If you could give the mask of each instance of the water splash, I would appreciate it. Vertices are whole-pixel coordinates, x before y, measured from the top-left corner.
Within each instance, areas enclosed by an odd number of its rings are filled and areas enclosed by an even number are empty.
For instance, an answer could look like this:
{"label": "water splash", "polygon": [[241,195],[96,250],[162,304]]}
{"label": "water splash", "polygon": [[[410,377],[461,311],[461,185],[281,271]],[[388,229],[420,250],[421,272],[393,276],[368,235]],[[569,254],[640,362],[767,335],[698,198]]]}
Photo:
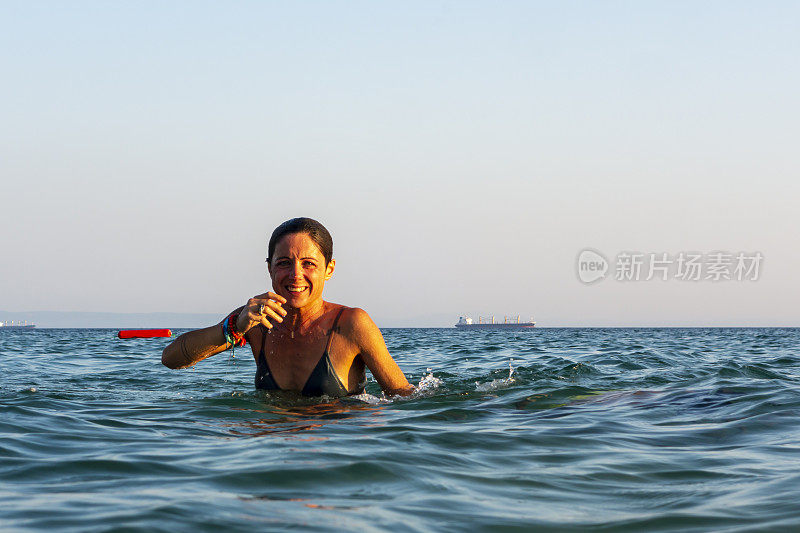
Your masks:
{"label": "water splash", "polygon": [[430,395],[443,384],[442,380],[434,376],[431,368],[427,368],[426,372],[420,380],[415,391],[408,397],[413,398],[423,397]]}
{"label": "water splash", "polygon": [[349,396],[351,398],[362,401],[371,405],[391,404],[396,400],[410,399],[431,396],[434,391],[443,384],[442,380],[434,376],[431,368],[426,369],[427,374],[423,375],[413,393],[407,396],[397,395],[390,395],[388,397],[385,393],[380,396],[375,396],[366,392],[357,395]]}
{"label": "water splash", "polygon": [[513,361],[509,361],[509,374],[507,378],[493,380],[489,382],[483,383],[475,382],[476,391],[484,392],[495,390],[509,386],[515,382],[514,373]]}
{"label": "water splash", "polygon": [[425,375],[424,374],[417,387],[418,390],[421,391],[431,390],[439,387],[443,383],[442,380],[434,376],[431,368],[427,368],[425,371],[429,373]]}
{"label": "water splash", "polygon": [[379,397],[368,393],[366,391],[361,394],[350,396],[350,398],[364,402],[370,405],[375,405],[388,404],[392,403],[392,400],[383,396]]}

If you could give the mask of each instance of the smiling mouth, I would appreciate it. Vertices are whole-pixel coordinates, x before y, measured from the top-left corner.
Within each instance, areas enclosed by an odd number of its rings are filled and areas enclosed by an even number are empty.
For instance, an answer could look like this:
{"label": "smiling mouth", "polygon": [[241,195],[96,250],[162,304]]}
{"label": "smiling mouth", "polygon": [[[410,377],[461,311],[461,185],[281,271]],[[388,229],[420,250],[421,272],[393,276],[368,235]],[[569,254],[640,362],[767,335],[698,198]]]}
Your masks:
{"label": "smiling mouth", "polygon": [[286,286],[287,291],[294,294],[298,294],[304,292],[309,287],[305,286],[300,286],[288,285],[290,286]]}

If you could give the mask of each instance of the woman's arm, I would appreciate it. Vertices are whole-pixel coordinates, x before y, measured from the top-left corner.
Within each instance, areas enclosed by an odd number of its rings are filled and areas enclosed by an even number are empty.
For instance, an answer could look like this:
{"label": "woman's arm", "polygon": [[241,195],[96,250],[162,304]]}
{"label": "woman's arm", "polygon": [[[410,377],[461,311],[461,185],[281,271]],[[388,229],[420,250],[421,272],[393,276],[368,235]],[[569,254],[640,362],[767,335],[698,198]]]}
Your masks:
{"label": "woman's arm", "polygon": [[228,349],[231,345],[224,339],[222,328],[222,321],[218,324],[210,327],[192,331],[182,334],[164,349],[162,355],[162,364],[173,369],[186,368],[204,359]]}
{"label": "woman's arm", "polygon": [[348,321],[351,328],[352,338],[359,348],[362,359],[385,393],[389,395],[408,395],[414,392],[415,388],[408,382],[402,371],[389,353],[382,335],[377,326],[363,309],[353,307],[349,312],[350,316]]}
{"label": "woman's arm", "polygon": [[[189,367],[204,359],[228,349],[231,345],[226,340],[223,334],[222,322],[214,326],[185,333],[181,335],[164,349],[162,353],[162,363],[169,368],[176,369]],[[286,313],[282,306],[286,301],[284,297],[268,292],[249,299],[246,305],[235,310],[237,331],[244,334],[257,324],[262,324],[268,328],[273,327],[270,321],[276,321],[281,322]]]}

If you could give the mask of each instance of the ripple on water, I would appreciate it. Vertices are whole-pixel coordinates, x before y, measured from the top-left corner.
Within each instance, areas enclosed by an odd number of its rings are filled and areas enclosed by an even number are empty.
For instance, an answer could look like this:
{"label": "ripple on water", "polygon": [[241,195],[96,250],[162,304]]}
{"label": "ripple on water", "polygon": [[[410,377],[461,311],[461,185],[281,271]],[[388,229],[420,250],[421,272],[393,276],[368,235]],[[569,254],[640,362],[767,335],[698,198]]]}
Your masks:
{"label": "ripple on water", "polygon": [[168,339],[119,342],[109,330],[46,330],[0,337],[0,500],[5,528],[247,530],[259,529],[456,530],[713,530],[740,528],[791,530],[800,528],[800,468],[797,464],[800,362],[798,329],[645,329],[542,329],[511,335],[450,330],[385,330],[388,347],[419,390],[407,398],[386,398],[373,380],[363,395],[336,401],[253,391],[254,362],[248,356],[221,354],[183,372],[161,368],[158,357]]}

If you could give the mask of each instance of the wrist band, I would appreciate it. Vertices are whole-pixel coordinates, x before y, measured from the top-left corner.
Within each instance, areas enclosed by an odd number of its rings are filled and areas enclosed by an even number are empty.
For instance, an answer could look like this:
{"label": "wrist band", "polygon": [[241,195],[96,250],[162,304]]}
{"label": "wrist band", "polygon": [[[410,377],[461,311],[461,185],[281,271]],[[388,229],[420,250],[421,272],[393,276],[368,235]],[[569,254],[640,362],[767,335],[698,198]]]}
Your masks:
{"label": "wrist band", "polygon": [[236,331],[236,319],[238,318],[238,314],[234,312],[229,315],[223,322],[223,335],[227,343],[232,345],[241,347],[246,345],[246,340],[244,336]]}

